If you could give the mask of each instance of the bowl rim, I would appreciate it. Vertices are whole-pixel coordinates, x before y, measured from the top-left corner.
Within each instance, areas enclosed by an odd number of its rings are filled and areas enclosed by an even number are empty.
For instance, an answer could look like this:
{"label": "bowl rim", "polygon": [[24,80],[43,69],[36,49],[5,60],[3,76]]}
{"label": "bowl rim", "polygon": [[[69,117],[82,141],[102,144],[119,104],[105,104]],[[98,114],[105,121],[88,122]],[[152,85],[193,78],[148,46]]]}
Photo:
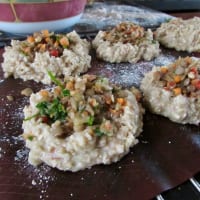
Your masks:
{"label": "bowl rim", "polygon": [[61,2],[65,2],[69,1],[69,2],[74,0],[58,0],[60,1],[46,2],[0,2],[0,4],[9,4],[7,5],[14,4],[12,5],[19,4],[52,4]]}
{"label": "bowl rim", "polygon": [[31,22],[20,23],[14,22],[4,22],[0,21],[1,30],[4,32],[11,34],[25,36],[31,34],[35,33],[33,32],[38,32],[42,30],[47,29],[50,31],[55,32],[65,32],[69,30],[72,30],[72,27],[77,23],[78,23],[82,15],[82,12],[81,14],[64,19],[54,20],[49,21]]}
{"label": "bowl rim", "polygon": [[0,4],[0,21],[3,22],[32,22],[45,21],[49,21],[59,19],[66,19],[64,18],[75,16],[83,12],[85,8],[87,0],[60,0],[56,2],[30,3],[19,3],[15,4],[9,3]]}

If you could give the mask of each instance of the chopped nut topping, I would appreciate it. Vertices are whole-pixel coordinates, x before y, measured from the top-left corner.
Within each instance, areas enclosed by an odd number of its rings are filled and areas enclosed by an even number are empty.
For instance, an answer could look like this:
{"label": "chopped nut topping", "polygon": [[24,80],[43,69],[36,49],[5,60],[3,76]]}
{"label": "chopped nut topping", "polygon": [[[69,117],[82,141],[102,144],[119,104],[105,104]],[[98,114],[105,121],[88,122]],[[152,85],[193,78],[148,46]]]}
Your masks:
{"label": "chopped nut topping", "polygon": [[126,43],[137,44],[144,36],[144,28],[140,26],[134,24],[130,22],[122,22],[111,30],[112,31],[107,31],[105,34],[104,39],[111,42],[112,43],[119,42]]}
{"label": "chopped nut topping", "polygon": [[191,59],[190,57],[185,57],[187,58],[180,58],[174,63],[168,66],[167,70],[163,70],[166,68],[161,66],[160,71],[155,71],[154,76],[158,81],[159,79],[161,84],[167,91],[172,91],[175,96],[182,94],[188,97],[195,97],[200,94],[200,63],[196,61]]}

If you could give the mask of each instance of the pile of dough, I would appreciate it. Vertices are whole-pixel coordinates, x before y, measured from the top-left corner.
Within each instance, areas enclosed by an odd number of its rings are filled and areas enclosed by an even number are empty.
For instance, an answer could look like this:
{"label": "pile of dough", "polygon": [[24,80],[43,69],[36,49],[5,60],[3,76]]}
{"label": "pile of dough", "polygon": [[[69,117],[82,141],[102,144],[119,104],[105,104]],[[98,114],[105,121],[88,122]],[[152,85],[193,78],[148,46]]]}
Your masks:
{"label": "pile of dough", "polygon": [[190,19],[184,20],[180,18],[173,19],[170,21],[162,24],[155,32],[155,36],[158,41],[163,45],[166,47],[175,49],[178,51],[196,52],[200,51],[200,19],[199,17],[195,17]]}
{"label": "pile of dough", "polygon": [[12,75],[15,78],[20,78],[24,80],[33,80],[37,82],[41,82],[45,84],[50,84],[51,80],[49,77],[47,72],[50,71],[54,73],[57,77],[75,75],[85,72],[90,68],[91,57],[89,54],[90,46],[89,42],[84,39],[81,39],[78,34],[74,31],[70,33],[66,34],[59,34],[49,33],[46,29],[40,33],[35,33],[31,36],[28,36],[26,40],[22,41],[14,40],[13,39],[10,46],[5,47],[5,51],[3,55],[4,59],[2,66],[4,74],[6,78]]}
{"label": "pile of dough", "polygon": [[200,59],[194,59],[190,57],[186,57],[184,58],[180,58],[173,63],[167,66],[158,67],[154,67],[152,71],[146,74],[141,84],[141,89],[144,94],[144,100],[146,104],[152,112],[165,116],[172,120],[172,121],[184,124],[188,123],[198,125],[200,122]]}
{"label": "pile of dough", "polygon": [[158,56],[160,52],[159,43],[153,39],[153,33],[149,28],[146,32],[143,27],[134,24],[130,22],[122,22],[111,30],[109,31],[99,31],[92,43],[94,48],[96,49],[96,53],[97,57],[103,60],[108,62],[115,63],[126,62],[135,63],[142,59],[149,61]]}
{"label": "pile of dough", "polygon": [[46,90],[42,90],[35,94],[32,94],[30,98],[30,104],[24,108],[25,119],[23,123],[23,127],[24,131],[23,136],[26,142],[26,146],[30,149],[29,158],[29,162],[34,165],[44,162],[50,166],[63,170],[76,171],[90,167],[97,164],[109,164],[117,161],[129,152],[130,148],[138,143],[137,136],[141,133],[143,124],[142,117],[144,111],[138,101],[141,95],[135,88],[129,90],[120,88],[110,84],[106,78],[102,78],[91,75],[85,75],[82,77],[69,77],[66,82],[54,88],[50,91]]}

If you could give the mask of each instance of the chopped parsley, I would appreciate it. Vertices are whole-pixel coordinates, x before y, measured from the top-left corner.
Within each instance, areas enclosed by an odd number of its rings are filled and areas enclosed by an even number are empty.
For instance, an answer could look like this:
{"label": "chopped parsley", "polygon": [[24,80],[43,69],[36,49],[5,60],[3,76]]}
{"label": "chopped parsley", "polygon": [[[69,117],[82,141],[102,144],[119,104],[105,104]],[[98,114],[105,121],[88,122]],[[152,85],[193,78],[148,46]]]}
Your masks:
{"label": "chopped parsley", "polygon": [[27,139],[31,141],[34,139],[34,136],[28,136],[28,138]]}
{"label": "chopped parsley", "polygon": [[48,74],[50,78],[52,81],[53,82],[58,86],[62,87],[60,88],[64,90],[64,85],[54,76],[56,75],[52,75],[54,74],[50,71],[48,71]]}
{"label": "chopped parsley", "polygon": [[[37,104],[36,107],[39,111],[39,112],[23,120],[26,121],[33,119],[31,118],[40,117],[46,117],[48,120],[49,121],[53,123],[54,122],[57,120],[63,121],[65,120],[67,116],[67,112],[59,97],[52,99],[52,102],[43,101]],[[62,95],[63,97],[70,96],[70,91],[66,89],[65,88],[63,84],[55,77],[51,71],[48,71],[48,74],[52,81],[62,89]]]}
{"label": "chopped parsley", "polygon": [[94,122],[94,116],[89,116],[88,121],[87,119],[87,124],[88,126],[92,126]]}
{"label": "chopped parsley", "polygon": [[100,137],[104,135],[108,135],[106,133],[102,131],[98,128],[97,127],[94,131],[96,135]]}
{"label": "chopped parsley", "polygon": [[64,97],[69,96],[70,96],[70,91],[66,89],[64,89],[63,88],[62,93]]}
{"label": "chopped parsley", "polygon": [[52,75],[54,74],[50,71],[48,71],[48,74],[50,78],[52,81],[53,82],[62,89],[62,95],[65,96],[63,97],[70,96],[70,91],[66,89],[65,88],[63,84],[54,76],[56,75]]}
{"label": "chopped parsley", "polygon": [[38,116],[40,114],[38,113],[37,113],[33,115],[24,119],[24,121],[28,121]]}
{"label": "chopped parsley", "polygon": [[61,103],[59,98],[54,98],[52,102],[48,102],[44,101],[37,104],[36,107],[38,108],[39,112],[39,116],[45,116],[49,118],[52,122],[55,122],[57,120],[64,121],[66,119],[67,113],[67,112],[63,104]]}
{"label": "chopped parsley", "polygon": [[[39,112],[31,116],[24,119],[24,121],[27,121],[33,119],[31,118],[40,117],[42,118],[45,117],[49,120],[48,121],[53,123],[54,122],[58,120],[63,121],[66,119],[68,113],[67,112],[63,104],[61,103],[59,98],[54,98],[52,102],[43,101],[37,104],[36,107],[37,109],[38,107]],[[45,122],[47,122],[46,120]]]}

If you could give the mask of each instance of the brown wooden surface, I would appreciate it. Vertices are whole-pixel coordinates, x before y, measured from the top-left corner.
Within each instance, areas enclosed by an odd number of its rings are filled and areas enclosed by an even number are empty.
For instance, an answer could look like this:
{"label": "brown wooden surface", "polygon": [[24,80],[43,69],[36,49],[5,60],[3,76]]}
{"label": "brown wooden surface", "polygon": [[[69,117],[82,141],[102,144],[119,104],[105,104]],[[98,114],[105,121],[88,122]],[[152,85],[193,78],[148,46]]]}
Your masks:
{"label": "brown wooden surface", "polygon": [[200,17],[200,12],[178,12],[176,13],[172,12],[167,13],[176,17],[180,17],[184,19],[186,19],[191,18],[195,16]]}
{"label": "brown wooden surface", "polygon": [[[69,199],[80,200],[84,199],[91,200],[126,200],[133,199],[138,200],[149,199],[162,192],[182,183],[195,174],[200,171],[200,126],[185,125],[181,125],[171,122],[167,119],[147,112],[144,117],[144,130],[139,139],[140,143],[132,149],[130,153],[119,162],[108,166],[96,166],[76,173],[62,172],[44,165],[35,168],[28,164],[27,157],[28,151],[24,146],[24,142],[17,137],[22,133],[21,125],[23,118],[22,110],[23,106],[27,104],[28,98],[21,95],[21,90],[27,87],[31,87],[36,93],[43,85],[37,84],[32,81],[25,82],[11,78],[5,80],[0,68],[0,170],[0,200],[20,200],[24,199],[28,200],[45,199],[58,200]],[[98,61],[94,59],[92,63],[93,66],[89,73],[101,74],[108,77],[116,82],[125,83],[126,86],[126,80],[121,80],[123,73],[126,73],[127,78],[131,78],[132,74],[138,74],[139,79],[135,80],[136,75],[132,77],[131,83],[137,86],[144,72],[150,70],[151,66],[146,62],[141,62],[133,69],[132,65],[123,66],[111,65],[108,66],[103,62]],[[178,57],[180,55],[189,55],[186,53],[180,53],[170,50],[163,50],[163,55]],[[10,102],[5,96],[10,95],[14,96],[14,101]],[[0,51],[0,62],[2,62],[2,56],[3,48]],[[200,54],[192,54],[198,56]],[[187,16],[187,14],[182,15]]]}

